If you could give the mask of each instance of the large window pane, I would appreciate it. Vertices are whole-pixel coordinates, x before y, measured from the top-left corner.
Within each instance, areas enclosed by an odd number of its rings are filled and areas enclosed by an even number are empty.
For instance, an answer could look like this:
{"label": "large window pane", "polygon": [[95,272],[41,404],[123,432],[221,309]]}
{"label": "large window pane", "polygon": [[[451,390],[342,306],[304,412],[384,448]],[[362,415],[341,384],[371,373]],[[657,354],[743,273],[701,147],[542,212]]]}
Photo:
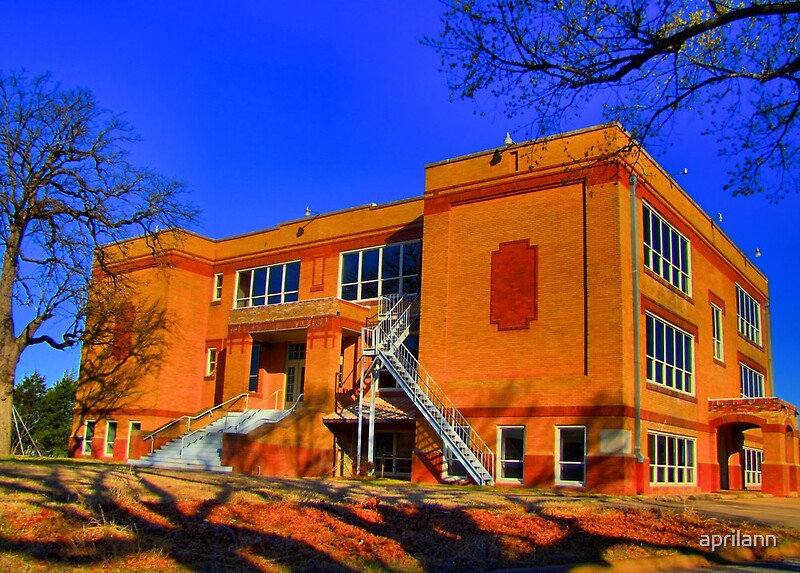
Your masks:
{"label": "large window pane", "polygon": [[236,308],[240,308],[297,301],[299,297],[299,280],[300,262],[289,263],[238,271],[238,275]]}
{"label": "large window pane", "polygon": [[693,336],[685,332],[655,316],[648,313],[646,317],[646,373],[648,381],[690,394],[694,393],[693,382],[693,370],[694,366],[693,353]]}
{"label": "large window pane", "polygon": [[391,294],[415,294],[419,293],[420,249],[420,241],[414,241],[342,254],[341,295],[344,300],[365,300]]}
{"label": "large window pane", "polygon": [[648,268],[685,294],[690,295],[690,251],[688,239],[678,231],[644,202],[643,211],[644,231],[643,235],[644,247],[644,264]]}

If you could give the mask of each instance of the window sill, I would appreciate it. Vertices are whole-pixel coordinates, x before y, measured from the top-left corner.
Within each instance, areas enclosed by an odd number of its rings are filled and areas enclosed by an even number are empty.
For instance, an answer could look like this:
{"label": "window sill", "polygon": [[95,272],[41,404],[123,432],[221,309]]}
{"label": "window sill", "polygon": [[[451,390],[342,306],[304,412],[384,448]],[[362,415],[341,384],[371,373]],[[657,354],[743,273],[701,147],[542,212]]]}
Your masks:
{"label": "window sill", "polygon": [[647,389],[690,402],[697,404],[698,400],[696,396],[685,393],[648,381],[647,382]]}
{"label": "window sill", "polygon": [[[691,295],[685,293],[662,277],[647,267],[644,267],[645,275],[649,276],[668,289],[675,294],[684,299],[689,303],[694,304],[694,300]],[[690,276],[689,281],[693,280]]]}

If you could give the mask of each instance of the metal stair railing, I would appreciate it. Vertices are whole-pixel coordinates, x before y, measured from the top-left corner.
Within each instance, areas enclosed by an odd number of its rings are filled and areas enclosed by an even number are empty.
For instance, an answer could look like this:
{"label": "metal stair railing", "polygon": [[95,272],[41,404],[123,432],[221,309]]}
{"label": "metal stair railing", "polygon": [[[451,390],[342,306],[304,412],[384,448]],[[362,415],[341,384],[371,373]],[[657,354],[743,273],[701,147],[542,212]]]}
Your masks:
{"label": "metal stair railing", "polygon": [[[220,418],[226,421],[221,430],[209,431],[206,427],[198,429],[192,432],[187,433],[181,436],[180,457],[183,457],[184,450],[193,444],[198,442],[211,433],[226,433],[229,429],[238,430],[241,425],[242,420],[236,420],[236,422],[229,426],[226,418]],[[284,412],[286,412],[285,417],[293,413],[302,399],[304,393],[301,393],[291,407]],[[190,441],[188,440],[194,438]]]}
{"label": "metal stair railing", "polygon": [[387,301],[388,310],[374,330],[373,341],[378,354],[423,415],[432,425],[479,485],[493,482],[494,454],[461,413],[414,356],[402,343],[410,328],[416,300],[409,305],[402,299],[395,301]]}
{"label": "metal stair railing", "polygon": [[150,448],[150,453],[154,452],[154,445],[155,437],[173,428],[182,421],[186,420],[186,429],[184,434],[191,431],[191,422],[208,416],[212,416],[215,411],[244,398],[245,402],[245,411],[247,408],[249,393],[242,393],[198,414],[190,416],[186,415],[175,419],[163,425],[142,439],[151,441]]}

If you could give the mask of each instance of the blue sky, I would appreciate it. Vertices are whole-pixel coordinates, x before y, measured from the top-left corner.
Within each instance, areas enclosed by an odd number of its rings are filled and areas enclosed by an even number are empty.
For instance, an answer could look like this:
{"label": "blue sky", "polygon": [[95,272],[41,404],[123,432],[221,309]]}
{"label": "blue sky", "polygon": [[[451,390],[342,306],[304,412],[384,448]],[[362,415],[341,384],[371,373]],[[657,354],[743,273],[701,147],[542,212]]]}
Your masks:
{"label": "blue sky", "polygon": [[[247,1],[225,2],[51,2],[28,0],[1,4],[0,15],[7,24],[0,38],[0,70],[27,69],[32,75],[48,71],[64,85],[89,87],[103,106],[124,115],[144,139],[134,150],[135,160],[184,181],[203,216],[195,231],[216,238],[264,228],[302,216],[306,206],[319,212],[422,195],[424,187],[424,164],[499,146],[508,130],[517,141],[527,138],[520,121],[509,120],[487,99],[480,110],[471,102],[451,102],[437,55],[418,41],[438,31],[441,5],[432,1],[382,2],[371,1],[286,3]],[[701,129],[688,115],[670,133],[671,146],[647,148],[708,213],[725,215],[721,227],[745,253],[763,252],[754,262],[770,278],[775,382],[778,396],[800,405],[799,301],[793,289],[800,283],[800,226],[796,222],[800,201],[796,192],[775,206],[762,197],[731,197],[721,189],[727,178],[727,164],[715,154],[715,141],[697,136]],[[38,369],[52,384],[65,370],[78,370],[78,352],[59,353],[43,348],[26,351],[17,373],[22,376]],[[563,128],[574,129],[600,123],[603,119],[590,113]]]}

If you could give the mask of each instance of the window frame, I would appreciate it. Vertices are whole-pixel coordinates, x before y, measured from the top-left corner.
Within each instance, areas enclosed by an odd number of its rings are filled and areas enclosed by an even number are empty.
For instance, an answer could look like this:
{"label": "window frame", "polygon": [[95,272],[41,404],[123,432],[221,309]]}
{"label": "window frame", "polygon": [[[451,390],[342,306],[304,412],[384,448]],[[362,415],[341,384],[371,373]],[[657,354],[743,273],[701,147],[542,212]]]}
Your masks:
{"label": "window frame", "polygon": [[218,353],[216,347],[208,347],[206,353],[206,359],[205,376],[210,377],[214,375],[216,371],[218,359]]}
{"label": "window frame", "polygon": [[[765,375],[744,363],[740,361],[739,363],[740,371],[740,393],[742,398],[761,398],[765,397],[766,385],[766,379]],[[759,391],[758,395],[750,395],[745,392],[745,388],[752,388],[754,384]]]}
{"label": "window frame", "polygon": [[763,449],[748,447],[743,447],[742,452],[742,467],[744,476],[743,481],[744,488],[753,487],[761,487],[763,483],[762,467],[763,463]]}
{"label": "window frame", "polygon": [[760,348],[763,344],[762,318],[761,315],[761,304],[743,287],[738,283],[736,283],[737,291],[737,330],[744,338]]}
{"label": "window frame", "polygon": [[[669,284],[688,297],[692,298],[692,256],[691,241],[646,201],[642,201],[642,220],[643,226],[642,237],[644,266]],[[655,242],[654,223],[658,224],[657,247]],[[677,254],[672,252],[675,245],[677,239]],[[663,244],[663,238],[668,239],[668,245]]]}
{"label": "window frame", "polygon": [[[586,482],[587,436],[587,427],[580,425],[565,425],[563,426],[555,426],[555,484],[567,486],[585,486]],[[583,458],[580,462],[568,460],[563,460],[562,432],[565,431],[574,431],[578,430],[582,431],[583,451]],[[563,479],[562,474],[565,465],[570,466],[579,466],[582,470],[582,480],[577,480]]]}
{"label": "window frame", "polygon": [[[106,429],[104,443],[104,457],[113,457],[114,453],[114,444],[116,440],[118,429],[118,422],[115,420],[108,420],[106,423]],[[109,436],[112,427],[114,428],[113,433],[113,438],[109,443]],[[108,450],[110,445],[110,451]]]}
{"label": "window frame", "polygon": [[[688,436],[655,431],[648,431],[648,454],[650,461],[650,486],[697,486],[697,438]],[[691,458],[690,464],[678,464],[680,456],[677,445],[680,441],[684,442],[684,459]],[[664,447],[668,450],[664,455],[665,463],[659,463],[660,454],[659,447],[659,438],[664,439]],[[691,479],[677,480],[682,470],[684,476],[689,475]],[[660,469],[665,479],[658,480]],[[670,463],[670,453],[670,449],[675,463]],[[675,479],[669,480],[671,469]],[[670,447],[670,441],[674,442],[674,447]],[[651,448],[651,437],[653,447]],[[692,448],[686,447],[690,444]]]}
{"label": "window frame", "polygon": [[[511,426],[498,426],[497,439],[497,452],[496,461],[497,467],[496,469],[497,481],[503,483],[524,483],[524,476],[525,466],[524,462],[526,442],[526,426],[513,425]],[[522,435],[522,442],[521,459],[510,458],[506,458],[503,438],[506,431],[521,431]],[[509,477],[505,476],[505,464],[512,464],[521,468],[521,477]]]}
{"label": "window frame", "polygon": [[[356,302],[376,299],[384,295],[384,282],[398,280],[397,292],[402,295],[418,295],[421,288],[421,276],[422,240],[417,238],[409,240],[340,252],[339,269],[338,296],[342,299]],[[398,275],[389,277],[384,277],[384,254],[386,250],[395,247],[400,247]],[[377,275],[375,279],[363,277],[364,265],[364,253],[378,250]],[[406,273],[404,267],[406,246],[416,244],[418,248],[417,266],[416,273]],[[358,253],[357,274],[356,280],[344,283],[345,273],[345,261],[347,257]],[[364,296],[364,285],[376,282],[377,288],[375,296]],[[403,288],[407,281],[416,278],[417,287],[415,291],[407,291]],[[356,298],[345,297],[345,289],[356,287]]]}
{"label": "window frame", "polygon": [[724,314],[722,310],[718,305],[711,303],[712,325],[712,350],[713,358],[721,362],[724,362]]}
{"label": "window frame", "polygon": [[[645,342],[645,366],[647,382],[690,396],[695,396],[696,392],[695,367],[695,336],[659,316],[648,311],[646,315]],[[664,325],[663,346],[661,350],[664,358],[659,358],[656,347],[655,324],[653,328],[652,355],[651,355],[650,319]],[[683,367],[678,367],[677,362],[678,346],[675,341],[677,333],[683,336]],[[673,363],[668,362],[667,354],[669,351],[667,330],[672,328],[673,334],[672,339]],[[657,369],[660,365],[662,381],[657,380]],[[682,387],[678,387],[678,372],[681,372]],[[671,368],[672,385],[667,384]],[[687,348],[690,355],[686,357]],[[688,339],[689,345],[685,345]],[[685,389],[689,385],[689,390]]]}
{"label": "window frame", "polygon": [[215,273],[213,280],[214,281],[212,295],[212,302],[217,302],[222,299],[223,277],[223,273]]}
{"label": "window frame", "polygon": [[[93,420],[84,420],[84,429],[81,447],[81,453],[84,455],[92,455],[92,445],[94,438],[96,430],[96,422],[98,421],[91,419]],[[91,438],[87,440],[87,435],[89,435],[89,429],[91,426]],[[86,448],[88,443],[88,449]]]}
{"label": "window frame", "polygon": [[[239,309],[274,305],[299,301],[300,283],[300,267],[301,261],[299,259],[285,262],[236,270],[236,287],[234,292],[233,309]],[[297,289],[287,290],[286,286],[287,268],[291,265],[297,265]],[[269,293],[269,286],[272,270],[281,268],[281,289],[277,292]],[[265,293],[253,295],[256,282],[254,278],[256,271],[265,270],[263,285]],[[240,296],[242,276],[249,273],[250,277],[247,296]],[[254,304],[252,300],[263,298],[263,304]],[[281,300],[271,302],[269,298],[279,296]]]}

